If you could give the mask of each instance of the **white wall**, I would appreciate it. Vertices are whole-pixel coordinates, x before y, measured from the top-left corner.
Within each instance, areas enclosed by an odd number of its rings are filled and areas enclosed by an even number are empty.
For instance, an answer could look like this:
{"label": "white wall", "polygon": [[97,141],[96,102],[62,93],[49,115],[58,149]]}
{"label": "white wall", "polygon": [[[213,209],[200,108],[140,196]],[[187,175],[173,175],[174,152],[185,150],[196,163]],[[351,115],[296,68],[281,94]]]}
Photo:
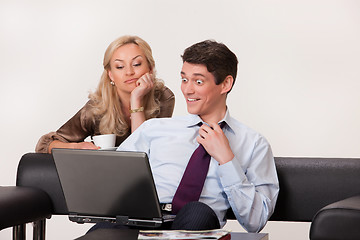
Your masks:
{"label": "white wall", "polygon": [[[265,135],[272,145],[275,156],[301,156],[360,157],[360,93],[360,2],[355,0],[290,1],[194,0],[171,1],[165,0],[139,1],[107,0],[95,2],[90,1],[0,0],[0,100],[2,107],[0,121],[1,132],[0,185],[14,185],[18,161],[24,153],[34,151],[35,144],[41,135],[57,128],[73,115],[86,101],[88,92],[94,90],[102,72],[103,53],[110,42],[119,36],[127,34],[139,35],[149,42],[153,49],[159,75],[174,92],[177,98],[175,115],[186,114],[186,109],[179,87],[180,56],[185,48],[194,43],[209,38],[224,42],[236,53],[239,59],[239,73],[235,88],[229,96],[229,106],[233,116]],[[48,239],[70,239],[81,235],[89,226],[70,223],[65,217],[54,216],[47,224]],[[309,224],[269,223],[264,231],[269,232],[271,239],[304,239],[308,237]],[[0,231],[0,239],[9,239],[11,229]]]}

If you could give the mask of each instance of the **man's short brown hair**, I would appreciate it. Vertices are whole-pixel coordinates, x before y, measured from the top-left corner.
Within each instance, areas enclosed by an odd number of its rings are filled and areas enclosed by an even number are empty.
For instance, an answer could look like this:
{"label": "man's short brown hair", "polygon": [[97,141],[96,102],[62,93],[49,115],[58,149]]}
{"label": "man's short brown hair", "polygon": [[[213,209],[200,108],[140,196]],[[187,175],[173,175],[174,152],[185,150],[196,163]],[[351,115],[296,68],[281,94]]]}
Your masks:
{"label": "man's short brown hair", "polygon": [[231,75],[235,81],[237,73],[237,67],[238,61],[236,56],[225,44],[221,43],[211,40],[206,40],[195,44],[185,49],[182,58],[183,62],[187,62],[193,64],[201,64],[206,66],[208,71],[214,75],[215,79],[215,83],[218,85],[223,82],[228,75]]}

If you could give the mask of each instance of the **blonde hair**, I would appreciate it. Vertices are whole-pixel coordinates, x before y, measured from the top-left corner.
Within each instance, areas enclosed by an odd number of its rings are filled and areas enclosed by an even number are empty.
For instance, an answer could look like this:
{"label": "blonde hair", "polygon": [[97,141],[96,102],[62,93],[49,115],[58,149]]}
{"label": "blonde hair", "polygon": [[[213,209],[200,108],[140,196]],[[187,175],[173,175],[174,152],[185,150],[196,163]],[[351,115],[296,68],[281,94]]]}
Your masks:
{"label": "blonde hair", "polygon": [[[130,126],[129,126],[121,109],[121,103],[115,87],[110,84],[111,81],[108,75],[108,71],[110,70],[110,60],[112,57],[114,52],[120,47],[127,44],[137,44],[143,52],[150,68],[155,75],[155,62],[152,55],[152,51],[148,43],[139,37],[135,36],[122,36],[111,43],[108,47],[105,53],[103,62],[104,70],[97,88],[94,93],[90,93],[89,98],[91,100],[92,108],[92,113],[98,118],[100,118],[99,130],[101,134],[114,133],[119,136],[122,136],[128,133]],[[154,87],[144,98],[144,108],[145,118],[148,119],[155,117],[160,113],[160,103],[157,96],[164,87],[163,82],[155,77]]]}

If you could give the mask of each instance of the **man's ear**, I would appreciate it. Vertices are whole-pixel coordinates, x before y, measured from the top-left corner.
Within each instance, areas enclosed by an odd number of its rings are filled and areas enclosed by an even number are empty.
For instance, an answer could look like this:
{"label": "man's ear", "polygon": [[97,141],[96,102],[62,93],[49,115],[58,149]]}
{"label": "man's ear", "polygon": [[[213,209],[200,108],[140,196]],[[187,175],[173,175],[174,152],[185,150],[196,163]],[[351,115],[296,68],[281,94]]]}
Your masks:
{"label": "man's ear", "polygon": [[234,81],[233,77],[230,75],[228,75],[225,79],[222,84],[223,88],[222,86],[222,93],[221,91],[222,95],[224,93],[228,93],[232,88]]}

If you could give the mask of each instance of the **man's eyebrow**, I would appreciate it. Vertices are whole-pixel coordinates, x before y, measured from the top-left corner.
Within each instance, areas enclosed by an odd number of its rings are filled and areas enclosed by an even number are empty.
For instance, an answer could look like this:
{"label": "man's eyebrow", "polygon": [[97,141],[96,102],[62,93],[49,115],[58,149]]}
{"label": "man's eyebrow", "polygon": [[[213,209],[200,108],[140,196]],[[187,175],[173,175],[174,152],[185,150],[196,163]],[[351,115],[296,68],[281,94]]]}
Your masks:
{"label": "man's eyebrow", "polygon": [[[194,73],[191,75],[196,76],[200,76],[204,77],[206,76],[200,73]],[[182,71],[181,70],[180,74],[186,76],[186,73]]]}
{"label": "man's eyebrow", "polygon": [[206,76],[200,73],[195,73],[192,75],[196,76],[200,76],[204,77]]}
{"label": "man's eyebrow", "polygon": [[[140,55],[138,55],[133,58],[131,59],[134,60],[139,57],[143,57]],[[125,61],[121,59],[120,59],[116,59],[113,61]]]}

